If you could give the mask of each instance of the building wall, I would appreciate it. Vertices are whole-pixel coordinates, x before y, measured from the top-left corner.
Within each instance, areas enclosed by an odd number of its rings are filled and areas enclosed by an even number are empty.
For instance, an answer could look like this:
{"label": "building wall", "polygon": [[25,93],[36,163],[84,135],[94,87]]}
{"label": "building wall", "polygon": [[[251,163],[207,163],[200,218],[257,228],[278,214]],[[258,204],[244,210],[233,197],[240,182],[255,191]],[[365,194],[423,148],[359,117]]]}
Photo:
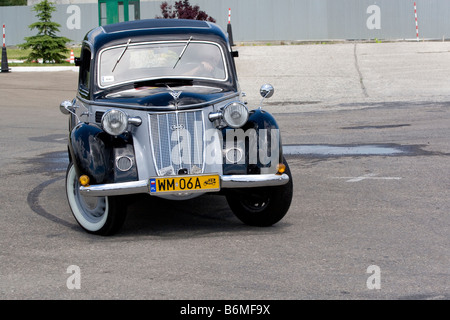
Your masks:
{"label": "building wall", "polygon": [[[416,39],[416,29],[414,13],[414,2],[417,2],[417,9],[420,39],[437,39],[450,38],[450,1],[434,0],[275,0],[190,0],[191,5],[197,5],[215,19],[222,28],[226,30],[228,18],[228,9],[231,8],[231,22],[233,29],[234,42],[259,41],[318,41],[346,39],[350,40],[371,39],[391,40]],[[60,34],[69,38],[75,43],[80,43],[88,31],[98,25],[98,5],[87,0],[59,0],[60,4],[56,5],[57,11],[53,13],[53,20],[61,24]],[[0,23],[6,24],[6,45],[14,45],[24,42],[24,37],[36,34],[35,30],[29,30],[28,25],[37,20],[31,6],[22,7],[0,7]],[[141,19],[152,18],[160,14],[160,5],[163,1],[149,0],[141,0]],[[172,4],[176,1],[166,1]]]}
{"label": "building wall", "polygon": [[[97,0],[48,0],[57,5],[66,4],[82,4],[91,3],[96,4],[97,2]],[[28,6],[32,6],[42,1],[43,0],[27,0],[27,4]]]}

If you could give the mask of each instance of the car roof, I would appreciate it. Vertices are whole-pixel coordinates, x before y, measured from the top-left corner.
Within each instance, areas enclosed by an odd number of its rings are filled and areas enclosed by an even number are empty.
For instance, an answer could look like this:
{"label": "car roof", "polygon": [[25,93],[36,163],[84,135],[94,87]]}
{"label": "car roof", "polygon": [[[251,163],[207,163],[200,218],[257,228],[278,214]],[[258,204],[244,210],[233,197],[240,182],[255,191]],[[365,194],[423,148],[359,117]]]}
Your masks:
{"label": "car roof", "polygon": [[168,40],[188,40],[190,35],[195,40],[209,40],[227,43],[229,38],[217,24],[209,22],[196,20],[178,19],[147,19],[143,20],[138,20],[119,23],[96,27],[86,34],[84,41],[89,43],[92,48],[96,51],[104,47],[113,45],[126,43],[129,38],[134,42]]}

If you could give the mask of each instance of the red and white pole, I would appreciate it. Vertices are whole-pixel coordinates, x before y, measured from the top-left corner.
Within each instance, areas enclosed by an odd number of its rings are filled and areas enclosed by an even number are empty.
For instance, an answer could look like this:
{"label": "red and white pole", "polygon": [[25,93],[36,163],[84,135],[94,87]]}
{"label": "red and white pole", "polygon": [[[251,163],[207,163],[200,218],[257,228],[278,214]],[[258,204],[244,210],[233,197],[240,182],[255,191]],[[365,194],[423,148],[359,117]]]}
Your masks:
{"label": "red and white pole", "polygon": [[231,47],[232,46],[234,46],[233,38],[232,34],[231,19],[231,8],[229,8],[228,17],[227,31]]}
{"label": "red and white pole", "polygon": [[414,2],[414,11],[415,17],[416,33],[416,38],[418,42],[419,40],[419,35],[418,24],[417,11],[416,2]]}
{"label": "red and white pole", "polygon": [[7,55],[5,37],[5,24],[3,24],[3,40],[1,65],[1,72],[4,73],[4,72],[6,73],[10,72],[10,68],[9,70]]}

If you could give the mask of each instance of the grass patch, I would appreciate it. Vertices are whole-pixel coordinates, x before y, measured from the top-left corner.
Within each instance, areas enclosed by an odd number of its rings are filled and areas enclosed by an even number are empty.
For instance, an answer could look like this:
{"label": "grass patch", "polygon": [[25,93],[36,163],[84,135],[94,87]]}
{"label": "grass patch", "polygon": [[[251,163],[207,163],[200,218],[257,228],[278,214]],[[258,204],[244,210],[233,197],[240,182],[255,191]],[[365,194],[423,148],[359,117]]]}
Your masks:
{"label": "grass patch", "polygon": [[[31,49],[22,49],[15,47],[7,47],[7,56],[8,60],[26,60],[31,51]],[[30,63],[10,63],[7,65],[12,66],[74,66],[68,62],[63,62],[65,63],[56,64],[52,64]],[[67,59],[71,58],[70,57],[70,50],[73,50],[74,54],[75,57],[79,57],[81,52],[81,47],[68,47],[69,51],[67,55]]]}
{"label": "grass patch", "polygon": [[38,63],[28,63],[26,62],[22,63],[18,63],[12,62],[7,64],[10,67],[42,67],[63,66],[69,66],[73,67],[75,65],[68,62],[56,64],[52,64],[46,63],[48,64]]}

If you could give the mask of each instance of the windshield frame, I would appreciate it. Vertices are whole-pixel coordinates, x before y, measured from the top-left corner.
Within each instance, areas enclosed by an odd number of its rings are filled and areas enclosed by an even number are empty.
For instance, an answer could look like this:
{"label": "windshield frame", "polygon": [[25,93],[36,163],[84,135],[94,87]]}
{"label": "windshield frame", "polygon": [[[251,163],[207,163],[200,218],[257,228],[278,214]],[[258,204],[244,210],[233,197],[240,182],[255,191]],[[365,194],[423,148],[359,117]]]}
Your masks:
{"label": "windshield frame", "polygon": [[134,43],[132,41],[129,44],[125,43],[103,48],[98,53],[96,61],[97,67],[96,74],[96,80],[98,88],[103,89],[108,89],[138,82],[149,81],[161,79],[175,79],[196,80],[204,82],[209,82],[223,84],[230,81],[230,68],[223,48],[218,42],[203,40],[191,40],[189,44],[207,44],[216,46],[220,51],[220,53],[224,67],[225,78],[221,79],[195,76],[189,75],[184,76],[178,75],[172,76],[164,75],[144,77],[139,79],[128,80],[115,83],[108,85],[102,85],[101,78],[101,61],[103,53],[109,50],[124,48],[128,46],[128,51],[134,47],[150,45],[169,44],[179,44],[183,46],[186,45],[186,40],[164,40],[162,41],[142,41]]}

